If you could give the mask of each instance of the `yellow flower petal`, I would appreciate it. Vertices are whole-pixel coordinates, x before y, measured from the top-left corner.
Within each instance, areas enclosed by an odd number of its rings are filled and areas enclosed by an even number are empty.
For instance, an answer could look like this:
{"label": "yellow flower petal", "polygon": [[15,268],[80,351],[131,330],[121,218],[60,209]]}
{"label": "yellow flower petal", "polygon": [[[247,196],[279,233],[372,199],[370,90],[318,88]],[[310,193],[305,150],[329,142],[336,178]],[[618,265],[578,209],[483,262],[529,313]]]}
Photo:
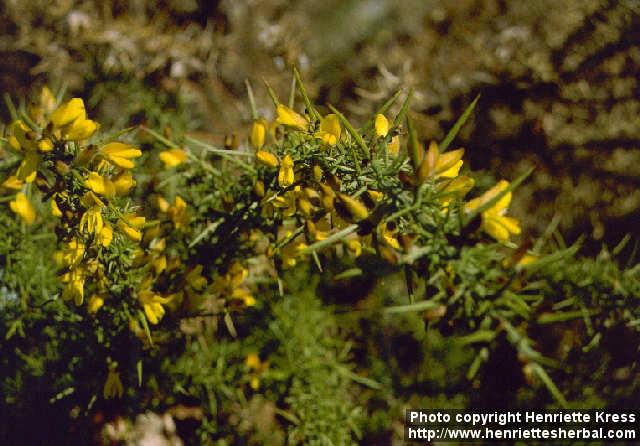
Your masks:
{"label": "yellow flower petal", "polygon": [[82,205],[88,208],[94,206],[103,207],[105,206],[104,202],[97,197],[93,191],[88,191],[88,192],[84,194],[80,201]]}
{"label": "yellow flower petal", "polygon": [[400,140],[398,135],[397,135],[393,137],[392,138],[390,142],[387,146],[387,148],[390,154],[394,156],[398,154],[399,153],[400,145]]}
{"label": "yellow flower petal", "polygon": [[203,290],[207,286],[207,282],[206,278],[201,275],[203,267],[202,265],[195,265],[197,266],[187,274],[185,278],[188,284],[193,288],[198,291]]}
{"label": "yellow flower petal", "polygon": [[251,131],[250,140],[251,145],[256,149],[261,149],[264,144],[267,130],[267,122],[263,119],[258,119],[253,122]]}
{"label": "yellow flower petal", "polygon": [[443,177],[452,178],[458,175],[458,173],[463,163],[462,158],[464,154],[464,149],[457,149],[439,155],[435,167],[433,174],[439,177]]}
{"label": "yellow flower petal", "polygon": [[90,138],[97,130],[100,125],[96,122],[89,119],[75,119],[63,133],[63,137],[68,140],[75,141],[81,141]]}
{"label": "yellow flower petal", "polygon": [[90,314],[94,314],[98,312],[98,311],[104,304],[104,299],[100,296],[96,294],[93,294],[90,298],[88,304],[88,311]]}
{"label": "yellow flower petal", "polygon": [[73,239],[65,246],[63,250],[58,251],[54,254],[54,258],[58,266],[72,266],[76,264],[81,260],[82,260],[85,252],[85,245],[77,240],[78,239]]}
{"label": "yellow flower petal", "polygon": [[278,124],[290,126],[296,128],[300,130],[307,130],[308,126],[308,121],[301,115],[296,112],[290,108],[282,104],[278,104],[276,109],[277,115],[276,123]]}
{"label": "yellow flower petal", "polygon": [[361,242],[357,239],[351,239],[346,242],[347,247],[354,257],[359,257],[362,251],[362,246]]}
{"label": "yellow flower petal", "polygon": [[269,152],[261,150],[256,151],[256,157],[257,161],[266,166],[273,168],[278,166],[278,161],[277,157],[273,154]]}
{"label": "yellow flower petal", "polygon": [[104,221],[101,212],[101,208],[97,206],[93,206],[83,213],[80,223],[80,230],[86,233],[92,233],[98,236],[102,230],[104,226]]}
{"label": "yellow flower petal", "polygon": [[107,221],[104,225],[97,237],[97,241],[104,247],[108,247],[111,244],[113,236],[113,230],[111,226]]}
{"label": "yellow flower petal", "polygon": [[55,197],[53,197],[50,202],[51,212],[54,217],[58,217],[58,218],[62,217],[62,213],[58,206],[57,201],[56,203]]}
{"label": "yellow flower petal", "polygon": [[158,207],[161,212],[166,213],[169,209],[170,205],[168,201],[163,197],[162,196],[158,196],[157,201]]}
{"label": "yellow flower petal", "polygon": [[98,194],[102,195],[106,197],[114,197],[116,190],[116,188],[113,182],[106,178],[101,176],[96,172],[90,172],[87,179],[84,184],[94,192]]}
{"label": "yellow flower petal", "polygon": [[22,187],[24,183],[15,176],[9,176],[2,184],[3,187],[16,190],[20,190]]}
{"label": "yellow flower petal", "polygon": [[341,133],[341,129],[340,122],[336,114],[329,114],[321,119],[320,123],[319,132],[316,133],[316,137],[318,137],[323,140],[326,144],[331,145],[335,145],[340,139]]}
{"label": "yellow flower petal", "polygon": [[133,177],[130,171],[124,171],[117,176],[113,181],[115,187],[115,191],[116,195],[120,196],[124,196],[128,194],[132,188],[137,184]]}
{"label": "yellow flower petal", "polygon": [[130,239],[135,242],[140,242],[142,238],[142,234],[139,230],[135,229],[121,221],[118,225],[119,229]]}
{"label": "yellow flower petal", "polygon": [[69,124],[78,119],[86,119],[86,113],[84,103],[81,98],[73,98],[56,109],[51,115],[50,119],[55,127],[61,127]]}
{"label": "yellow flower petal", "polygon": [[21,120],[16,120],[11,124],[10,129],[11,136],[9,140],[10,145],[16,150],[24,149],[27,150],[35,150],[37,145],[36,142],[37,135]]}
{"label": "yellow flower petal", "polygon": [[64,275],[62,279],[67,284],[63,290],[62,295],[63,299],[68,300],[74,300],[74,303],[78,306],[82,305],[84,296],[84,292],[85,272],[80,268],[75,268]]}
{"label": "yellow flower petal", "polygon": [[20,192],[16,196],[15,200],[14,200],[9,203],[11,210],[21,217],[26,223],[30,225],[34,222],[36,215],[34,208],[24,194]]}
{"label": "yellow flower petal", "polygon": [[132,159],[140,157],[142,153],[140,150],[133,146],[128,144],[117,142],[112,142],[102,147],[101,152],[108,161],[118,167],[126,169],[130,169],[134,167],[134,163]]}
{"label": "yellow flower petal", "polygon": [[[500,180],[499,182],[483,194],[483,195],[472,200],[467,203],[466,208],[467,212],[472,211],[482,206],[491,200],[507,188],[510,183],[505,180]],[[506,209],[509,205],[511,200],[511,191],[502,197],[497,203],[485,212],[499,213]]]}
{"label": "yellow flower petal", "polygon": [[20,180],[29,183],[33,182],[36,178],[37,170],[40,160],[40,158],[38,154],[34,152],[29,152],[22,161],[16,173],[16,177]]}
{"label": "yellow flower petal", "polygon": [[41,140],[37,142],[38,150],[41,152],[48,152],[52,150],[53,148],[53,144],[50,139],[46,138]]}
{"label": "yellow flower petal", "polygon": [[146,219],[142,216],[138,216],[134,214],[130,214],[130,215],[125,216],[125,219],[126,223],[135,228],[141,228],[144,226]]}
{"label": "yellow flower petal", "polygon": [[294,175],[294,163],[292,158],[288,153],[282,161],[278,175],[278,182],[281,188],[285,188],[293,184],[295,180]]}
{"label": "yellow flower petal", "polygon": [[494,238],[499,241],[507,241],[509,238],[509,232],[507,228],[497,219],[492,217],[487,218],[483,216],[483,228],[488,234]]}
{"label": "yellow flower petal", "polygon": [[164,164],[166,168],[172,168],[177,166],[183,163],[187,158],[187,154],[184,150],[177,148],[164,151],[159,154],[160,159]]}
{"label": "yellow flower petal", "polygon": [[375,123],[374,123],[376,135],[380,137],[386,137],[388,133],[389,129],[389,123],[386,117],[382,114],[377,114],[375,117]]}
{"label": "yellow flower petal", "polygon": [[165,308],[161,305],[168,303],[170,299],[163,298],[153,291],[146,289],[138,293],[138,298],[143,307],[143,309],[147,318],[150,323],[155,325],[161,320],[165,313]]}
{"label": "yellow flower petal", "polygon": [[349,196],[345,194],[340,193],[338,196],[341,202],[342,202],[353,219],[357,221],[362,220],[368,217],[368,211],[365,205],[355,198]]}
{"label": "yellow flower petal", "polygon": [[498,216],[497,219],[507,231],[511,234],[517,235],[521,233],[520,224],[518,220],[512,217],[504,216]]}
{"label": "yellow flower petal", "polygon": [[245,364],[248,368],[253,369],[258,369],[260,366],[261,362],[257,353],[253,352],[248,354],[245,360]]}

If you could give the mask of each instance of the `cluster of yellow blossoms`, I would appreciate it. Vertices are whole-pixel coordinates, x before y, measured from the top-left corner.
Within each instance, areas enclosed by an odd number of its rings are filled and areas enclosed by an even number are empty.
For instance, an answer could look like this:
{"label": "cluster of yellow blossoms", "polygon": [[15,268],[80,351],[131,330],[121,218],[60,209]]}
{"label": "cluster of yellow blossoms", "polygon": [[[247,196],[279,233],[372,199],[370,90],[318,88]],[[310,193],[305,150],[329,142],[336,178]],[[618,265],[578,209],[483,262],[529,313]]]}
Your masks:
{"label": "cluster of yellow blossoms", "polygon": [[35,185],[49,201],[50,214],[58,220],[56,232],[61,248],[54,257],[61,270],[61,280],[64,285],[63,298],[73,300],[78,306],[83,303],[88,282],[92,283],[88,311],[94,313],[103,305],[109,292],[109,284],[103,263],[99,260],[101,250],[108,248],[114,239],[114,227],[124,236],[138,243],[141,239],[145,218],[124,210],[117,199],[128,195],[136,183],[130,171],[134,166],[134,160],[143,154],[138,148],[122,142],[108,142],[101,145],[85,144],[99,128],[98,122],[88,119],[83,99],[74,98],[56,107],[56,100],[46,86],[42,91],[39,104],[10,125],[8,139],[9,147],[22,158],[17,171],[3,182],[3,186],[18,191],[9,207],[28,224],[33,224],[37,218],[36,210],[29,197],[33,195]]}
{"label": "cluster of yellow blossoms", "polygon": [[[303,116],[283,104],[276,104],[276,121],[271,125],[263,118],[255,119],[249,137],[258,164],[266,168],[258,177],[254,187],[255,194],[260,198],[264,215],[274,217],[282,221],[297,215],[304,220],[304,232],[296,231],[283,225],[272,253],[279,254],[284,267],[294,266],[301,254],[310,252],[308,247],[355,223],[360,224],[366,220],[374,220],[373,236],[378,243],[372,247],[379,251],[388,249],[401,250],[398,227],[382,218],[371,219],[372,210],[385,199],[384,193],[368,187],[350,195],[341,191],[340,178],[324,171],[317,163],[310,166],[308,160],[296,160],[297,152],[285,151],[279,155],[264,147],[268,137],[277,142],[275,127],[283,126],[308,138],[319,139],[323,147],[333,148],[350,136],[341,126],[341,117],[334,113],[318,117],[316,126],[312,117]],[[443,211],[447,209],[453,198],[461,199],[474,187],[474,179],[460,173],[463,162],[464,148],[441,152],[435,142],[431,142],[426,150],[419,147],[411,153],[414,168],[412,176],[404,176],[404,182],[415,188],[428,181],[436,186]],[[518,221],[505,215],[512,193],[502,194],[510,185],[503,180],[483,195],[468,202],[463,209],[468,214],[483,206],[481,214],[483,230],[502,243],[520,232]],[[392,126],[384,114],[377,114],[373,121],[373,144],[381,144],[387,154],[396,157],[400,152],[400,132]],[[340,239],[349,253],[359,256],[365,246],[371,246],[372,236],[360,230],[358,236],[353,231]],[[504,195],[488,209],[484,205],[499,195]]]}

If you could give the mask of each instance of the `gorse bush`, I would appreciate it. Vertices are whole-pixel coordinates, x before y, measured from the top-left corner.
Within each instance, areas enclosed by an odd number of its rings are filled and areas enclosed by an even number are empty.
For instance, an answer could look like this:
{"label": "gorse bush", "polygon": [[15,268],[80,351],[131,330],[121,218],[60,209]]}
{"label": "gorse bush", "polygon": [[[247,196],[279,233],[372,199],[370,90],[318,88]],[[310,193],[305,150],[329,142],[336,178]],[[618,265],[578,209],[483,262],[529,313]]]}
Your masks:
{"label": "gorse bush", "polygon": [[[259,115],[248,83],[252,117],[246,145],[230,136],[224,147],[143,127],[105,132],[87,114],[81,98],[62,102],[45,88],[33,107],[17,110],[9,103],[14,120],[5,128],[2,163],[5,237],[0,245],[4,345],[2,349],[3,411],[22,421],[38,414],[32,407],[60,407],[55,421],[68,427],[55,438],[96,435],[90,420],[133,414],[145,409],[168,410],[181,420],[193,418],[196,428],[183,433],[188,439],[206,444],[250,443],[347,444],[362,441],[388,441],[401,434],[404,407],[584,406],[629,405],[638,394],[635,360],[637,341],[613,348],[620,338],[637,340],[640,268],[618,256],[630,238],[594,259],[579,257],[580,243],[567,247],[552,223],[540,241],[522,240],[520,222],[507,214],[512,195],[531,172],[479,187],[464,162],[464,149],[450,147],[479,99],[474,100],[443,141],[424,144],[414,129],[409,112],[411,95],[395,94],[359,129],[330,104],[327,109],[312,104],[295,69],[295,85],[285,105],[267,85],[276,112],[274,121]],[[304,101],[304,113],[294,106],[298,95]],[[29,393],[35,387],[44,403]],[[2,435],[11,438],[6,424]]]}

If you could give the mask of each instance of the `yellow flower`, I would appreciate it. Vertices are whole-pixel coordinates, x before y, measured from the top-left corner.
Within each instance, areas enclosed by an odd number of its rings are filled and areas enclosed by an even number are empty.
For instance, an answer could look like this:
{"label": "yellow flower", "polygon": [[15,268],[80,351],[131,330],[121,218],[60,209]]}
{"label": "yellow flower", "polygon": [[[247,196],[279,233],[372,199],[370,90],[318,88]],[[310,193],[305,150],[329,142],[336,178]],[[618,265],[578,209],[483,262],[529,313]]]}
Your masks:
{"label": "yellow flower", "polygon": [[245,281],[249,274],[249,270],[240,263],[236,261],[229,268],[229,270],[225,276],[225,278],[229,283],[232,288],[238,287]]}
{"label": "yellow flower", "polygon": [[344,206],[346,210],[353,220],[357,221],[362,220],[368,217],[368,211],[365,205],[356,198],[351,197],[345,194],[339,193],[338,197],[340,201]]}
{"label": "yellow flower", "polygon": [[50,115],[50,120],[55,127],[62,127],[69,124],[78,119],[86,119],[86,113],[84,103],[81,98],[74,98],[60,106]]}
{"label": "yellow flower", "polygon": [[256,149],[261,149],[264,144],[267,130],[267,122],[263,119],[258,119],[253,122],[250,137],[250,142],[252,146]]}
{"label": "yellow flower", "polygon": [[331,228],[329,223],[327,219],[322,219],[315,223],[311,220],[307,220],[306,224],[308,232],[311,237],[314,241],[318,241],[326,239],[329,235]]}
{"label": "yellow flower", "polygon": [[40,160],[40,158],[38,154],[34,152],[28,152],[25,157],[22,161],[16,173],[16,177],[20,180],[29,183],[33,182],[36,178],[37,170]]}
{"label": "yellow flower", "polygon": [[105,222],[103,228],[97,236],[97,240],[103,247],[107,247],[111,244],[113,236],[113,230],[111,226],[108,222]]}
{"label": "yellow flower", "polygon": [[128,194],[131,189],[137,184],[133,177],[130,171],[124,171],[114,178],[113,183],[115,187],[115,191],[116,195],[120,196],[124,196]]}
{"label": "yellow flower", "polygon": [[314,164],[312,170],[313,176],[316,181],[319,182],[322,180],[323,174],[322,169],[318,164]]}
{"label": "yellow flower", "polygon": [[114,196],[116,191],[115,184],[107,178],[101,176],[96,172],[90,172],[87,179],[84,184],[94,192],[109,198]]}
{"label": "yellow flower", "polygon": [[446,209],[450,203],[453,198],[462,198],[471,190],[475,183],[475,180],[472,178],[464,175],[455,178],[451,180],[442,188],[443,196],[441,200],[444,208]]}
{"label": "yellow flower", "polygon": [[98,312],[98,311],[104,304],[104,299],[100,296],[96,294],[93,294],[90,298],[88,304],[88,311],[90,314],[94,314]]}
{"label": "yellow flower", "polygon": [[35,150],[37,145],[36,142],[36,135],[22,120],[16,120],[11,124],[10,129],[11,135],[9,139],[10,146],[16,150],[24,149],[27,150]]}
{"label": "yellow flower", "polygon": [[275,210],[279,210],[284,218],[294,216],[296,209],[296,200],[300,186],[296,186],[293,190],[288,191],[283,195],[277,195],[264,200],[264,211],[269,215]]}
{"label": "yellow flower", "polygon": [[286,188],[294,183],[294,163],[292,158],[288,153],[282,161],[278,174],[278,182],[281,188]]}
{"label": "yellow flower", "polygon": [[379,191],[369,189],[367,192],[368,195],[373,202],[376,203],[380,201],[384,198],[384,193],[383,193]]}
{"label": "yellow flower", "polygon": [[539,260],[539,256],[534,255],[530,254],[527,253],[518,261],[517,266],[525,266],[533,263]]}
{"label": "yellow flower", "polygon": [[[149,244],[149,248],[153,251],[159,253],[165,250],[166,248],[166,239],[164,238],[154,238]],[[159,226],[155,226],[146,232],[148,232],[152,230],[159,229]],[[147,235],[145,235],[146,239]]]}
{"label": "yellow flower", "polygon": [[183,149],[176,148],[160,152],[159,156],[160,160],[165,164],[165,168],[172,168],[177,166],[183,163],[187,158],[187,153]]}
{"label": "yellow flower", "polygon": [[[512,233],[515,235],[520,234],[521,230],[518,220],[514,218],[505,216],[512,197],[511,191],[503,196],[490,208],[482,212],[482,227],[487,233],[499,241],[507,241]],[[509,182],[502,180],[481,196],[468,202],[465,208],[468,213],[482,206],[494,198],[509,187]]]}
{"label": "yellow flower", "polygon": [[260,367],[261,362],[257,353],[253,352],[247,355],[245,362],[245,364],[248,368],[256,370]]}
{"label": "yellow flower", "polygon": [[186,276],[186,280],[189,285],[193,288],[198,291],[202,290],[207,286],[207,282],[206,278],[202,276],[203,265],[196,265],[196,267],[189,272]]}
{"label": "yellow flower", "polygon": [[309,217],[312,215],[313,210],[313,206],[311,202],[306,198],[298,198],[297,203],[297,207],[301,212],[304,216]]}
{"label": "yellow flower", "polygon": [[71,123],[63,132],[63,138],[68,140],[75,141],[81,141],[90,138],[97,130],[100,125],[96,122],[89,119],[82,118],[78,118]]}
{"label": "yellow flower", "polygon": [[320,126],[319,131],[315,135],[316,137],[321,139],[324,143],[332,146],[336,144],[340,140],[341,132],[341,128],[339,120],[336,114],[329,114],[320,120]]}
{"label": "yellow flower", "polygon": [[84,296],[85,271],[81,268],[77,267],[63,275],[62,282],[67,284],[63,290],[62,297],[66,300],[74,300],[75,304],[78,306],[82,305]]}
{"label": "yellow flower", "polygon": [[258,179],[254,185],[253,191],[259,198],[263,198],[265,195],[265,189],[264,182]]}
{"label": "yellow flower", "polygon": [[176,196],[174,206],[170,205],[168,201],[164,197],[158,196],[157,201],[158,207],[161,212],[167,213],[175,225],[176,229],[180,229],[188,224],[187,204],[180,196]]}
{"label": "yellow flower", "polygon": [[105,206],[104,202],[97,197],[94,193],[93,191],[87,191],[80,200],[82,205],[88,208],[94,206],[103,207]]}
{"label": "yellow flower", "polygon": [[256,151],[256,157],[257,161],[266,166],[273,168],[278,166],[278,160],[276,156],[269,152],[261,150]]}
{"label": "yellow flower", "polygon": [[[294,267],[297,263],[297,258],[301,255],[303,250],[307,248],[307,245],[303,242],[294,242],[292,241],[285,246],[281,251],[280,254],[282,262],[284,268],[290,268]],[[291,234],[289,231],[286,235],[288,238]]]}
{"label": "yellow flower", "polygon": [[122,222],[118,223],[118,228],[131,240],[137,243],[138,242],[143,239],[142,238],[142,233],[136,229],[132,228],[132,227],[127,225]]}
{"label": "yellow flower", "polygon": [[80,230],[86,233],[93,233],[97,236],[100,234],[104,226],[104,223],[101,212],[101,207],[97,206],[92,206],[84,213],[80,221]]}
{"label": "yellow flower", "polygon": [[85,245],[81,242],[76,239],[72,239],[66,246],[62,251],[58,251],[54,254],[54,258],[56,262],[59,266],[73,266],[80,262],[83,258],[85,250]]}
{"label": "yellow flower", "polygon": [[166,256],[162,255],[155,259],[151,262],[154,268],[156,275],[160,274],[166,269],[167,265],[167,260]]}
{"label": "yellow flower", "polygon": [[260,377],[269,367],[268,361],[262,362],[259,357],[257,353],[252,352],[247,355],[245,360],[245,364],[248,369],[252,371],[250,378],[249,384],[252,389],[255,390],[259,389],[260,383]]}
{"label": "yellow flower", "polygon": [[418,178],[421,183],[429,177],[434,177],[453,178],[457,176],[463,164],[462,158],[464,154],[464,149],[457,149],[441,154],[436,142],[432,140],[426,153],[418,170]]}
{"label": "yellow flower", "polygon": [[101,152],[107,160],[116,166],[125,169],[131,169],[135,165],[132,159],[140,157],[142,153],[140,150],[131,145],[118,142],[113,142],[108,144],[107,144],[101,148]]}
{"label": "yellow flower", "polygon": [[346,242],[347,249],[351,252],[354,257],[357,257],[361,255],[362,250],[362,246],[361,242],[357,239],[351,239]]}
{"label": "yellow flower", "polygon": [[276,109],[277,115],[276,123],[280,125],[285,125],[293,127],[303,131],[307,129],[308,125],[308,121],[301,115],[296,112],[290,108],[282,104],[278,104]]}
{"label": "yellow flower", "polygon": [[236,288],[232,290],[231,297],[232,299],[241,300],[245,306],[250,307],[255,306],[257,300],[253,296],[247,289],[243,288]]}
{"label": "yellow flower", "polygon": [[168,209],[168,214],[172,220],[174,224],[176,229],[180,229],[186,226],[188,222],[187,204],[180,196],[176,196],[175,200],[175,204]]}
{"label": "yellow flower", "polygon": [[38,140],[37,146],[39,151],[42,152],[48,152],[52,150],[53,148],[53,144],[51,140],[47,138],[46,138],[39,141]]}
{"label": "yellow flower", "polygon": [[382,238],[386,244],[392,248],[396,249],[400,249],[400,246],[398,241],[396,237],[395,236],[395,231],[389,228],[388,225],[384,225],[383,229],[382,230]]}
{"label": "yellow flower", "polygon": [[125,219],[126,223],[135,228],[141,228],[144,226],[146,219],[142,216],[138,216],[134,214],[130,214],[126,216],[125,215]]}
{"label": "yellow flower", "polygon": [[157,204],[160,211],[164,213],[168,212],[170,205],[168,201],[163,197],[162,196],[158,196],[157,200]]}
{"label": "yellow flower", "polygon": [[163,317],[165,313],[165,308],[161,305],[169,303],[170,299],[161,297],[160,295],[147,288],[138,293],[138,298],[143,307],[147,320],[152,324],[157,324]]}
{"label": "yellow flower", "polygon": [[124,221],[121,220],[118,224],[121,231],[134,242],[139,242],[142,238],[142,233],[138,229],[144,225],[145,219],[144,217],[134,216],[127,216]]}
{"label": "yellow flower", "polygon": [[122,397],[124,390],[123,385],[121,381],[120,376],[116,369],[117,369],[117,363],[114,362],[109,365],[109,368],[107,378],[104,385],[103,392],[103,396],[105,399],[120,398]]}
{"label": "yellow flower", "polygon": [[54,195],[51,200],[50,202],[51,212],[53,216],[58,218],[62,217],[62,213],[56,201]]}
{"label": "yellow flower", "polygon": [[382,114],[377,114],[375,117],[375,123],[374,123],[376,135],[380,137],[386,137],[388,133],[389,129],[389,123],[386,117]]}
{"label": "yellow flower", "polygon": [[394,136],[393,136],[390,142],[387,146],[387,147],[389,154],[393,155],[394,156],[398,154],[399,153],[400,145],[400,140],[398,135]]}
{"label": "yellow flower", "polygon": [[11,210],[21,217],[26,223],[30,225],[34,222],[36,215],[35,211],[32,205],[24,194],[20,192],[17,194],[15,199],[9,203]]}
{"label": "yellow flower", "polygon": [[16,190],[20,190],[24,183],[15,176],[9,176],[2,184],[3,187]]}

